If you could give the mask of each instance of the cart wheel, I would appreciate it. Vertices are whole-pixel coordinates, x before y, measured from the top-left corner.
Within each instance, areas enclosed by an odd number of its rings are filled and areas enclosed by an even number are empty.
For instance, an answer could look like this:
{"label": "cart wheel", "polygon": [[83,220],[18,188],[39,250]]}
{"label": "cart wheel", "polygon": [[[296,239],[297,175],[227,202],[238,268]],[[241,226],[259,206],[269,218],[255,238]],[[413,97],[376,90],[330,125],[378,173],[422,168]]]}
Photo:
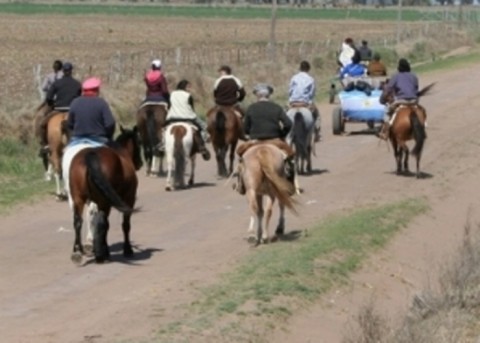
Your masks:
{"label": "cart wheel", "polygon": [[333,133],[334,135],[338,135],[342,133],[344,130],[344,123],[343,116],[341,108],[337,107],[333,109],[332,118]]}

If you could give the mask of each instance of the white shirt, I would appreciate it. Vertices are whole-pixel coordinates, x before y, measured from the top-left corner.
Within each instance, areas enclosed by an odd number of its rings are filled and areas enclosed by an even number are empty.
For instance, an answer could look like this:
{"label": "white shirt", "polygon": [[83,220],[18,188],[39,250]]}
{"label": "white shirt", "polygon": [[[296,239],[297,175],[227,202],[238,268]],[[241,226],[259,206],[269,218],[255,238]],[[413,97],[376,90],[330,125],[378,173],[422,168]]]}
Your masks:
{"label": "white shirt", "polygon": [[312,76],[305,72],[299,72],[293,76],[290,82],[289,89],[289,102],[299,102],[312,103],[314,99],[316,90],[315,81]]}
{"label": "white shirt", "polygon": [[171,93],[170,97],[170,101],[171,105],[167,115],[167,120],[172,119],[184,119],[188,120],[195,119],[197,116],[189,102],[189,98],[191,94],[184,90],[176,90]]}

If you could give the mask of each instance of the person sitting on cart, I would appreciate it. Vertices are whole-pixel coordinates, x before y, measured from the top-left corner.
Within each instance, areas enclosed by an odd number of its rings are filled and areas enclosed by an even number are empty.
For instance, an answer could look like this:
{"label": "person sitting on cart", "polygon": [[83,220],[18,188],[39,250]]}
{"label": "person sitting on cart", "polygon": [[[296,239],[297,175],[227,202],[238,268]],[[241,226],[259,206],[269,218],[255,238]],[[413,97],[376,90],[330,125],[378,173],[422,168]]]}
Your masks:
{"label": "person sitting on cart", "polygon": [[349,86],[349,84],[353,82],[355,84],[357,80],[361,77],[365,75],[366,71],[366,67],[360,63],[360,56],[357,51],[352,58],[352,62],[340,70],[340,74],[339,77],[342,83],[345,88]]}

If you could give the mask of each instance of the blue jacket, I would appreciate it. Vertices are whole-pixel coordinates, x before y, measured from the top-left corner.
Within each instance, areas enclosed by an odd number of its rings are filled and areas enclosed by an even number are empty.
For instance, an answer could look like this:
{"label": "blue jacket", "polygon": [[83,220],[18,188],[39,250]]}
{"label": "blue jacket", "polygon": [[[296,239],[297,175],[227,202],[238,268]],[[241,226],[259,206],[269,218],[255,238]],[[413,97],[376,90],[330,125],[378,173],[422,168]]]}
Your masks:
{"label": "blue jacket", "polygon": [[387,85],[385,90],[386,92],[393,91],[396,100],[400,99],[407,100],[412,100],[417,99],[418,85],[418,79],[416,75],[410,72],[399,72],[392,77],[389,81]]}
{"label": "blue jacket", "polygon": [[354,77],[363,76],[365,73],[365,65],[356,63],[358,64],[350,63],[352,64],[349,64],[341,70],[340,76],[340,80],[347,76]]}
{"label": "blue jacket", "polygon": [[72,134],[73,137],[102,137],[112,139],[115,128],[115,120],[107,103],[104,99],[96,96],[82,96],[77,98],[71,103],[68,118],[68,128],[73,131]]}

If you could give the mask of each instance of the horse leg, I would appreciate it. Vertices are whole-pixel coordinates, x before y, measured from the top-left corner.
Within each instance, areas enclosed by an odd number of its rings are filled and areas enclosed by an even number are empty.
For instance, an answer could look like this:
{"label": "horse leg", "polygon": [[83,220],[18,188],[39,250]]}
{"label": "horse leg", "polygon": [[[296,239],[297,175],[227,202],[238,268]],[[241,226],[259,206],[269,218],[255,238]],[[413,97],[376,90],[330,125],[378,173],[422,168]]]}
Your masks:
{"label": "horse leg", "polygon": [[257,211],[256,216],[257,214],[257,224],[256,241],[255,246],[259,246],[262,242],[263,232],[263,221],[264,215],[263,200],[263,196],[261,195],[256,195]]}
{"label": "horse leg", "polygon": [[99,210],[96,215],[96,228],[94,238],[94,245],[95,261],[98,263],[102,263],[109,258],[110,255],[107,240],[107,235],[109,227],[108,212],[103,210]]}
{"label": "horse leg", "polygon": [[172,184],[172,180],[173,164],[173,152],[169,152],[166,157],[167,167],[166,187],[165,188],[166,191],[170,191],[173,190]]}
{"label": "horse leg", "polygon": [[236,152],[237,141],[236,141],[230,145],[229,158],[229,174],[230,176],[233,172],[234,170],[235,150]]}
{"label": "horse leg", "polygon": [[131,214],[129,213],[127,214],[123,214],[123,217],[122,228],[124,236],[123,253],[124,257],[128,258],[133,256],[133,251],[130,240],[130,234],[131,226],[130,222]]}
{"label": "horse leg", "polygon": [[196,159],[194,154],[190,159],[191,168],[190,177],[188,183],[189,186],[193,186],[194,182],[195,166]]}
{"label": "horse leg", "polygon": [[216,152],[217,163],[218,167],[218,175],[221,177],[227,177],[227,169],[225,161],[227,151],[227,147],[220,147]]}
{"label": "horse leg", "polygon": [[261,197],[257,196],[255,191],[252,189],[248,189],[246,193],[247,201],[248,202],[251,214],[249,226],[247,239],[248,243],[254,245],[258,245],[257,236],[254,231],[255,218],[257,221],[257,233],[259,226],[261,230],[261,219],[258,223],[259,218],[258,214],[260,210],[259,209],[261,205]]}
{"label": "horse leg", "polygon": [[421,154],[418,154],[414,157],[416,157],[416,177],[417,179],[421,178],[422,174],[421,175],[420,164]]}
{"label": "horse leg", "polygon": [[409,166],[409,150],[407,146],[405,146],[403,150],[404,150],[404,157],[403,166],[405,174],[409,174],[410,173]]}
{"label": "horse leg", "polygon": [[272,195],[270,195],[266,197],[266,201],[264,215],[265,213],[265,224],[262,233],[262,243],[266,244],[270,242],[269,226],[272,214],[273,206],[275,201],[275,197]]}
{"label": "horse leg", "polygon": [[73,250],[71,257],[72,262],[78,265],[82,262],[82,256],[84,253],[81,237],[81,230],[83,222],[82,216],[83,210],[83,204],[78,206],[76,205],[74,206],[73,227],[74,225],[75,236]]}
{"label": "horse leg", "polygon": [[284,218],[285,207],[280,201],[279,204],[279,220],[275,233],[276,236],[280,236],[284,235],[285,225],[285,216]]}
{"label": "horse leg", "polygon": [[93,248],[94,234],[96,227],[96,213],[98,212],[98,208],[96,204],[94,202],[90,202],[87,208],[86,215],[87,219],[86,226],[87,230],[86,235],[86,242],[84,245],[84,249],[87,256],[92,256],[93,254]]}
{"label": "horse leg", "polygon": [[310,173],[312,172],[312,162],[311,158],[312,154],[312,147],[309,143],[309,145],[307,149],[307,172]]}

